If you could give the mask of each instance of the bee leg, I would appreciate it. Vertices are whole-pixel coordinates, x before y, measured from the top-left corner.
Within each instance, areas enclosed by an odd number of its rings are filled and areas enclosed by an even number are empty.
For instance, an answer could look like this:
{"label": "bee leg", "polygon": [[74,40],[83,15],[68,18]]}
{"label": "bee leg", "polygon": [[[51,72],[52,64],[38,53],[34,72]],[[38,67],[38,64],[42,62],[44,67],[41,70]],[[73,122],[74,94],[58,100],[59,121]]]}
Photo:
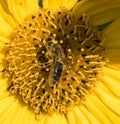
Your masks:
{"label": "bee leg", "polygon": [[52,62],[45,62],[47,63],[42,63],[36,66],[39,67],[47,67],[52,65]]}

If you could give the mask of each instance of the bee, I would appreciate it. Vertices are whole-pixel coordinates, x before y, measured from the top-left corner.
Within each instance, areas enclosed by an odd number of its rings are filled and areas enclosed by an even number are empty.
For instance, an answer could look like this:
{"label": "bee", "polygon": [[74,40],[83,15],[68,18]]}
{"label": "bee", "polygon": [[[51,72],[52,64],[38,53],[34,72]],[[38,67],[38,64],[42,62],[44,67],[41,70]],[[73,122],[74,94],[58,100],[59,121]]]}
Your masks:
{"label": "bee", "polygon": [[60,79],[64,70],[66,69],[72,71],[74,75],[78,76],[77,75],[77,73],[74,67],[70,64],[66,58],[65,54],[62,47],[58,44],[56,43],[51,42],[53,41],[49,41],[47,48],[50,54],[50,59],[52,59],[52,61],[45,64],[46,65],[42,67],[45,67],[50,66],[50,70],[47,81],[50,87],[51,87],[58,84],[60,81]]}
{"label": "bee", "polygon": [[48,80],[49,85],[52,86],[56,85],[59,81],[61,77],[64,67],[65,62],[66,62],[65,58],[65,54],[64,54],[63,50],[60,45],[52,43],[49,45],[52,47],[50,47],[53,58],[53,62],[51,67],[49,75]]}

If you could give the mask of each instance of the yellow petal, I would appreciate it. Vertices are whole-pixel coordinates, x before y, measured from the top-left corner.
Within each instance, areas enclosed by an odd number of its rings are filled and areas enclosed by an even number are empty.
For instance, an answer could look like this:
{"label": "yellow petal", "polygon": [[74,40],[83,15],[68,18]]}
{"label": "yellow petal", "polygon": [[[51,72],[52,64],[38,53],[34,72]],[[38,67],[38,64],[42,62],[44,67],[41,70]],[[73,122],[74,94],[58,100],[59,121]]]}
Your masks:
{"label": "yellow petal", "polygon": [[7,91],[7,80],[2,78],[4,77],[3,76],[1,72],[0,74],[0,101],[8,96],[9,94]]}
{"label": "yellow petal", "polygon": [[[13,107],[14,99],[9,98],[11,97],[7,97],[2,100],[0,100],[0,124],[2,124],[6,121],[7,117],[12,115],[11,110],[13,111],[16,110],[16,106],[14,105]],[[14,114],[14,116],[15,116],[15,115]]]}
{"label": "yellow petal", "polygon": [[[6,113],[3,114],[2,118],[4,118],[3,121],[4,122],[0,124],[13,124],[13,119],[14,121],[13,117],[14,118],[18,110],[19,109],[15,109],[17,108],[16,104],[11,104],[11,105],[8,109]],[[7,113],[7,117],[6,115]],[[5,115],[5,116],[4,117],[4,115]]]}
{"label": "yellow petal", "polygon": [[120,118],[119,120],[120,114],[120,108],[117,106],[120,106],[120,93],[119,95],[120,91],[120,70],[118,70],[110,68],[104,68],[104,71],[103,69],[104,74],[103,81],[100,83],[98,85],[95,91],[96,95],[98,96],[101,101],[105,106],[108,109],[106,110],[105,111],[108,117],[113,122],[111,123],[116,123],[114,124],[120,123]]}
{"label": "yellow petal", "polygon": [[38,10],[38,1],[36,0],[32,1],[34,0],[29,1],[31,0],[27,1],[29,0],[24,1],[26,0],[7,0],[7,3],[9,10],[12,14],[12,15],[18,23],[21,23],[27,15],[37,10]]}
{"label": "yellow petal", "polygon": [[10,12],[9,12],[7,7],[3,5],[5,4],[4,1],[0,1],[0,12],[2,16],[3,16],[5,20],[10,26],[15,27],[17,23],[12,16]]}
{"label": "yellow petal", "polygon": [[[108,123],[106,120],[107,123],[114,124],[112,123],[116,124],[120,122],[119,117],[120,116],[116,115],[113,111],[112,112],[110,108],[109,110],[109,107],[105,105],[101,99],[98,99],[100,98],[95,95],[97,94],[92,94],[90,97],[90,99],[96,106],[106,117],[108,119]],[[105,92],[104,91],[104,93],[105,93]],[[111,100],[111,102],[112,102],[112,101]]]}
{"label": "yellow petal", "polygon": [[[4,67],[1,63],[0,65],[0,71],[3,71],[4,69]],[[3,54],[0,54],[0,62],[3,57]]]}
{"label": "yellow petal", "polygon": [[[18,109],[18,111],[17,111],[13,120],[12,124],[27,124],[29,121],[29,117],[26,111],[26,108],[21,106],[19,107],[20,106],[15,106],[17,107],[13,109]],[[18,122],[18,120],[19,120],[19,121]]]}
{"label": "yellow petal", "polygon": [[120,85],[120,84],[118,80],[114,79],[113,78],[108,76],[104,76],[103,81],[107,88],[108,89],[104,89],[102,86],[103,89],[111,95],[113,96],[114,94],[114,97],[120,98],[120,93],[119,95],[120,91],[120,87],[119,89]]}
{"label": "yellow petal", "polygon": [[60,114],[56,113],[58,114],[54,113],[52,116],[53,120],[54,120],[54,124],[70,124],[68,123],[67,122],[67,121],[64,115],[65,114]]}
{"label": "yellow petal", "polygon": [[28,15],[38,10],[39,8],[38,0],[26,0],[24,1],[25,3],[26,14]]}
{"label": "yellow petal", "polygon": [[108,27],[104,29],[102,33],[103,33],[103,36],[105,39],[104,45],[105,47],[111,49],[109,48],[114,49],[118,49],[119,48],[120,50],[120,18],[118,18],[118,19],[111,23]]}
{"label": "yellow petal", "polygon": [[[21,2],[19,1],[20,2],[16,1],[15,3],[15,0],[7,0],[7,3],[6,7],[7,5],[10,12],[17,22],[17,23],[21,23],[23,20],[23,19],[17,9],[18,9],[18,6],[21,6]],[[22,11],[23,13],[24,16],[24,10]]]}
{"label": "yellow petal", "polygon": [[[33,119],[33,123],[30,124],[43,124],[45,123],[46,115],[44,114],[42,115],[41,116],[39,120],[34,119],[36,118],[32,115],[34,118]],[[34,113],[33,112],[33,114],[34,114]],[[35,121],[34,122],[34,120],[35,120]],[[35,122],[36,120],[36,123]]]}
{"label": "yellow petal", "polygon": [[100,25],[108,22],[120,16],[119,12],[120,10],[120,1],[118,0],[106,0],[102,1],[104,0],[99,1],[93,0],[89,1],[91,0],[85,0],[78,2],[74,8],[73,7],[73,12],[77,14],[78,15],[82,14],[86,14],[90,16],[91,22],[95,25]]}
{"label": "yellow petal", "polygon": [[106,29],[104,29],[102,33],[105,40],[103,45],[105,46],[106,50],[104,55],[103,56],[109,59],[109,64],[113,65],[119,68],[120,68],[120,34],[119,36],[120,32],[120,18],[117,19],[110,24]]}
{"label": "yellow petal", "polygon": [[101,88],[97,87],[96,94],[97,94],[99,98],[102,102],[103,103],[106,105],[109,110],[111,110],[111,112],[117,115],[118,115],[119,118],[120,116],[120,107],[117,106],[120,106],[120,100],[118,99],[115,98],[117,97],[114,97],[109,94],[103,90]]}
{"label": "yellow petal", "polygon": [[84,114],[86,117],[86,119],[87,117],[90,123],[91,124],[100,124],[100,123],[96,117],[91,113],[90,112],[84,105],[80,105],[79,108]]}
{"label": "yellow petal", "polygon": [[72,8],[75,4],[77,1],[78,0],[43,0],[43,8],[48,8],[53,11],[54,11],[59,8],[61,7],[65,7],[70,10],[71,8],[72,10]]}
{"label": "yellow petal", "polygon": [[25,7],[24,0],[12,0],[14,1],[13,4],[16,9],[17,13],[20,17],[20,18],[24,19],[27,15],[26,14]]}
{"label": "yellow petal", "polygon": [[69,124],[77,124],[74,116],[74,113],[70,111],[70,112],[67,113],[66,116],[68,123]]}
{"label": "yellow petal", "polygon": [[99,106],[96,106],[97,101],[92,102],[94,101],[90,100],[92,99],[90,95],[89,97],[87,97],[85,102],[85,106],[88,110],[89,111],[98,119],[101,124],[105,124],[107,121],[107,124],[111,124],[110,120],[109,120],[105,114],[105,113],[102,112],[100,108],[97,107]]}
{"label": "yellow petal", "polygon": [[45,119],[45,120],[44,124],[55,124],[51,115],[48,115]]}
{"label": "yellow petal", "polygon": [[3,1],[0,1],[0,11],[1,13],[4,17],[7,22],[13,27],[14,27],[18,24],[16,23],[21,23],[27,15],[33,12],[38,10],[39,8],[38,4],[38,0],[30,0],[32,1],[28,0],[7,0]]}
{"label": "yellow petal", "polygon": [[113,94],[119,98],[120,98],[120,75],[119,77],[120,73],[120,70],[118,70],[106,67],[106,68],[103,69],[104,75],[103,79],[104,83],[107,87]]}
{"label": "yellow petal", "polygon": [[[104,45],[106,48],[111,49],[120,49],[120,40],[114,40],[115,39],[119,38],[120,36],[120,35],[118,35],[117,31],[113,33],[110,33],[112,34],[108,36],[107,40],[105,40]],[[113,40],[111,42],[111,40],[112,38]],[[108,40],[109,38],[110,40]],[[120,33],[119,32],[119,34],[120,34]],[[107,37],[107,36],[106,35],[106,37]],[[111,39],[110,39],[110,38],[111,38]]]}
{"label": "yellow petal", "polygon": [[74,107],[73,109],[73,113],[77,124],[89,124],[89,121],[86,117],[82,112],[83,111],[79,111],[81,110],[77,107]]}
{"label": "yellow petal", "polygon": [[119,68],[120,68],[120,49],[106,49],[104,56],[104,57],[109,59],[108,65],[109,64],[114,65],[115,66]]}
{"label": "yellow petal", "polygon": [[43,8],[47,8],[53,11],[54,11],[60,7],[63,6],[63,1],[65,0],[43,0]]}
{"label": "yellow petal", "polygon": [[42,122],[42,121],[44,118],[43,116],[42,119],[38,121],[37,119],[36,121],[34,114],[25,106],[19,103],[18,99],[17,101],[16,98],[14,96],[10,96],[8,97],[7,97],[4,99],[0,101],[0,110],[1,108],[0,115],[0,124],[22,124],[20,123],[25,124],[45,124],[43,123]]}
{"label": "yellow petal", "polygon": [[4,47],[2,46],[6,44],[4,43],[9,43],[11,41],[6,37],[0,36],[0,44],[1,42],[0,47]]}
{"label": "yellow petal", "polygon": [[5,20],[3,16],[0,14],[0,36],[6,37],[10,35],[13,29]]}
{"label": "yellow petal", "polygon": [[[42,120],[37,121],[35,118],[35,116],[33,112],[28,112],[29,116],[29,123],[27,124],[45,124],[40,121]],[[41,119],[44,120],[44,117]],[[41,123],[38,123],[39,122]]]}
{"label": "yellow petal", "polygon": [[65,6],[68,10],[69,8],[69,10],[73,8],[73,7],[77,2],[77,0],[64,0],[63,2],[63,6]]}

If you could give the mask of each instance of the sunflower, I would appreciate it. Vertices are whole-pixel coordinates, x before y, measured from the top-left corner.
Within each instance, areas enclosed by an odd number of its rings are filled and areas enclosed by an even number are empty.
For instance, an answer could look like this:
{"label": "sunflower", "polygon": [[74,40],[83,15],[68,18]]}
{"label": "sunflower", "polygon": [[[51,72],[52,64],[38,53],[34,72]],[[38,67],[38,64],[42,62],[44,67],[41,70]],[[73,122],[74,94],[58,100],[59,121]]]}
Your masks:
{"label": "sunflower", "polygon": [[86,0],[79,1],[75,0],[43,0],[40,7],[37,0],[0,0],[0,81],[0,124],[22,124],[20,123],[29,124],[77,124],[116,124],[120,123],[120,72],[120,13],[120,0],[103,0],[99,1],[95,0],[90,1]]}

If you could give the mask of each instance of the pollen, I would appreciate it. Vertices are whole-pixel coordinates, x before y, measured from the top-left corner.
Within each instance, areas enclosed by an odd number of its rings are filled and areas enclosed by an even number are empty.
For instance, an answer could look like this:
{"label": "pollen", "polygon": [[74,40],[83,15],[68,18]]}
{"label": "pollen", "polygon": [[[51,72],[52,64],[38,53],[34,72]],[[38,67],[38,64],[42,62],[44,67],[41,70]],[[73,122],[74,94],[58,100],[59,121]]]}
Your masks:
{"label": "pollen", "polygon": [[34,112],[36,116],[36,118],[40,118],[41,113],[50,113],[54,112],[65,113],[71,109],[74,105],[81,104],[85,97],[92,89],[96,85],[97,81],[101,78],[102,72],[102,68],[106,61],[102,56],[105,49],[102,44],[103,44],[101,33],[94,27],[89,23],[89,19],[86,15],[82,15],[78,17],[73,13],[65,8],[60,8],[53,13],[52,11],[45,9],[41,9],[37,12],[30,15],[26,18],[22,24],[18,25],[14,30],[10,37],[11,42],[7,44],[5,48],[6,52],[6,56],[4,60],[5,75],[8,79],[8,92],[12,95],[19,96],[20,100]]}

